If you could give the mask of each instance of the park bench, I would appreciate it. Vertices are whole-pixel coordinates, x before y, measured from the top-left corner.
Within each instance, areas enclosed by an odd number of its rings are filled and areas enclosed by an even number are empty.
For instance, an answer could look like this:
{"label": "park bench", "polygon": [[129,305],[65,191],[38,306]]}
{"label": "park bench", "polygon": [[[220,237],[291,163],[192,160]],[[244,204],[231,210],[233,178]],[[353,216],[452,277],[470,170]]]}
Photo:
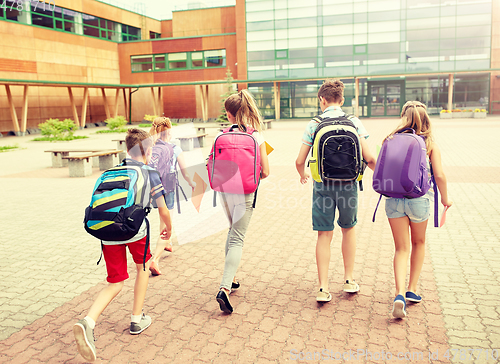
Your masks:
{"label": "park bench", "polygon": [[203,147],[204,147],[205,142],[205,138],[207,135],[207,133],[199,133],[195,135],[188,135],[176,138],[180,140],[180,146],[183,151],[189,151],[194,149],[195,145],[193,140],[197,140],[198,144],[196,146]]}
{"label": "park bench", "polygon": [[267,120],[263,120],[263,128],[264,130],[268,129],[271,129],[271,124],[272,120],[270,119],[265,119]]}
{"label": "park bench", "polygon": [[[104,151],[112,149],[101,149],[103,148],[95,149],[97,148],[92,149],[86,148],[88,149],[60,149],[46,150],[45,152],[52,153],[52,167],[56,168],[67,167],[68,165],[68,160],[62,158],[68,157],[70,153],[91,153]],[[96,161],[97,163],[97,156]]]}
{"label": "park bench", "polygon": [[67,160],[69,169],[69,177],[83,177],[88,176],[92,174],[92,158],[98,158],[99,162],[99,169],[103,171],[108,169],[118,164],[119,162],[119,155],[124,152],[121,150],[109,150],[105,151],[101,151],[93,152],[86,154],[75,155],[67,156],[62,157],[63,160]]}

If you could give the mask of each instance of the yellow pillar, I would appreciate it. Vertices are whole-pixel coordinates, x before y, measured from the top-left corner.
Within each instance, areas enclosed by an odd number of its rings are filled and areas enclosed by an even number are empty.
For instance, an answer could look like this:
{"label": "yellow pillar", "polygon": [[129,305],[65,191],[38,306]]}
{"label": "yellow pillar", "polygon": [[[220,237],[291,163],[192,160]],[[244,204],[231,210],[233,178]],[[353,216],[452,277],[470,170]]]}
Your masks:
{"label": "yellow pillar", "polygon": [[280,119],[280,113],[281,115],[280,108],[280,100],[281,98],[280,93],[280,89],[281,83],[279,82],[274,82],[274,91],[275,111],[275,119],[278,120]]}
{"label": "yellow pillar", "polygon": [[17,134],[20,131],[19,126],[18,120],[11,92],[10,87],[10,86],[6,84],[5,86],[11,115],[12,122],[14,129],[14,130]]}
{"label": "yellow pillar", "polygon": [[111,117],[110,113],[109,106],[105,92],[105,89],[103,88],[101,88],[101,92],[102,94],[103,100],[106,116],[107,119],[110,119]]}
{"label": "yellow pillar", "polygon": [[89,94],[89,90],[86,86],[84,89],[83,102],[82,100],[81,125],[82,128],[85,127],[86,121],[87,110]]}
{"label": "yellow pillar", "polygon": [[359,78],[356,77],[355,80],[355,100],[354,115],[357,117],[359,117]]}
{"label": "yellow pillar", "polygon": [[77,126],[80,126],[78,115],[76,107],[74,100],[74,98],[71,87],[67,87],[69,95],[73,117],[74,121]]}
{"label": "yellow pillar", "polygon": [[24,89],[23,100],[22,119],[21,132],[24,133],[26,132],[27,126],[27,121],[28,101],[28,94],[29,86],[25,84]]}

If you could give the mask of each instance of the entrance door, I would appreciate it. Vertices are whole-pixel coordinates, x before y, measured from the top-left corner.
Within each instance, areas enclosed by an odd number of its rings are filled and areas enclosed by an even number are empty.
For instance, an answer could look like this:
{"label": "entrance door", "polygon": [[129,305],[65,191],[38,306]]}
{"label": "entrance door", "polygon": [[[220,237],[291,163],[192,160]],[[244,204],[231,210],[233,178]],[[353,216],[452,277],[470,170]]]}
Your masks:
{"label": "entrance door", "polygon": [[368,81],[368,117],[399,116],[405,99],[405,85],[404,81],[398,80],[389,80],[385,81]]}

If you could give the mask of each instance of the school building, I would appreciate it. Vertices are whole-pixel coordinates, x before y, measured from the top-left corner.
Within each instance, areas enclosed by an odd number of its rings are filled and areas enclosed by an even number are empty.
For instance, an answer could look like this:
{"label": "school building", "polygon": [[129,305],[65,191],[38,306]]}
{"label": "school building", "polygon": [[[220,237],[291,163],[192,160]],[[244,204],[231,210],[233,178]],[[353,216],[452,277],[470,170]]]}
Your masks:
{"label": "school building", "polygon": [[174,11],[172,19],[158,20],[94,0],[1,0],[0,15],[0,132],[20,134],[34,132],[38,124],[50,118],[72,118],[82,127],[119,114],[134,122],[142,120],[145,114],[205,120],[217,117],[221,109],[221,95],[227,91],[226,74],[230,70],[236,86],[249,88],[266,118],[308,118],[318,113],[317,90],[325,78],[340,78],[346,85],[344,109],[362,117],[397,116],[406,100],[419,100],[426,104],[431,115],[445,109],[486,109],[490,113],[500,113],[500,0],[274,0],[235,0],[234,6]]}

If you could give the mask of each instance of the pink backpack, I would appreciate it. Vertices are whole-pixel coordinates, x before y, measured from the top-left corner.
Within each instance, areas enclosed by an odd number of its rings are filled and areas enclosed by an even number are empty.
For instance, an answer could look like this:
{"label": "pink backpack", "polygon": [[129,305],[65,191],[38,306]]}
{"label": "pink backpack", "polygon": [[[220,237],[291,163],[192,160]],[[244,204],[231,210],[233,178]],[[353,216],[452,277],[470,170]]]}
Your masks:
{"label": "pink backpack", "polygon": [[256,140],[252,134],[255,130],[251,128],[247,127],[246,132],[241,131],[234,125],[231,127],[223,130],[221,134],[216,137],[209,156],[207,166],[210,185],[213,190],[219,192],[241,194],[248,194],[256,191],[260,181],[261,166],[260,159],[260,149]]}

